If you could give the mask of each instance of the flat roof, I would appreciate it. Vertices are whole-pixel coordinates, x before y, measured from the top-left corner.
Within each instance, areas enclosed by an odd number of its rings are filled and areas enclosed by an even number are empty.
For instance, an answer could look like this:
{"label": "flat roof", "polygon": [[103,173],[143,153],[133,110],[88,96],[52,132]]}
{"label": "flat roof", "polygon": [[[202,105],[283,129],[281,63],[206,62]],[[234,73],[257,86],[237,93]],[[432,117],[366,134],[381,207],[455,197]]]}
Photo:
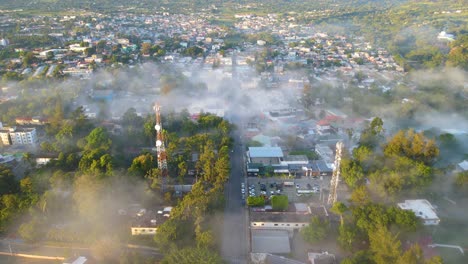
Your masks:
{"label": "flat roof", "polygon": [[306,164],[308,161],[308,159],[306,155],[289,155],[284,157],[283,161],[304,161]]}
{"label": "flat roof", "polygon": [[279,147],[249,147],[249,156],[252,158],[278,158],[283,157],[283,153],[281,148]]}
{"label": "flat roof", "polygon": [[435,219],[439,219],[433,207],[430,203],[430,202],[424,199],[417,199],[415,200],[407,200],[406,199],[404,203],[398,203],[398,205],[401,209],[406,210],[410,210],[414,212],[416,216],[421,218],[425,220]]}
{"label": "flat roof", "polygon": [[309,210],[307,204],[303,203],[294,203],[294,206],[296,210],[296,212],[309,212]]}
{"label": "flat roof", "polygon": [[291,252],[291,250],[288,231],[284,230],[262,230],[255,229],[251,230],[252,242],[252,253],[266,253],[287,254]]}

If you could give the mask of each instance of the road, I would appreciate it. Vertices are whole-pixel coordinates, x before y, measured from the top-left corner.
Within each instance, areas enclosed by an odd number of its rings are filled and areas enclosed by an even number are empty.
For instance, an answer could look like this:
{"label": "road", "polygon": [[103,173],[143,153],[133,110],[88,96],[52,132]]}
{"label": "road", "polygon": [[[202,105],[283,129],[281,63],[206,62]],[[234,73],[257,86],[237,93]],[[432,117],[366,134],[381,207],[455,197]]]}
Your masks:
{"label": "road", "polygon": [[[69,245],[70,246],[57,246],[37,244],[27,244],[21,241],[16,240],[14,241],[6,239],[0,239],[0,252],[10,252],[14,254],[29,254],[45,256],[56,257],[61,257],[86,255],[90,255],[90,248],[86,247]],[[137,252],[141,254],[154,257],[158,259],[162,259],[162,254],[155,248],[148,247],[128,244],[129,245],[121,245],[129,250]]]}
{"label": "road", "polygon": [[228,182],[225,188],[225,195],[226,201],[224,219],[222,246],[221,252],[224,259],[232,264],[242,264],[247,263],[247,259],[250,245],[249,244],[249,240],[247,224],[247,211],[242,203],[241,190],[241,181],[244,181],[243,148],[240,144],[239,137],[240,133],[236,130],[236,134],[233,135],[235,142],[231,156],[231,174]]}

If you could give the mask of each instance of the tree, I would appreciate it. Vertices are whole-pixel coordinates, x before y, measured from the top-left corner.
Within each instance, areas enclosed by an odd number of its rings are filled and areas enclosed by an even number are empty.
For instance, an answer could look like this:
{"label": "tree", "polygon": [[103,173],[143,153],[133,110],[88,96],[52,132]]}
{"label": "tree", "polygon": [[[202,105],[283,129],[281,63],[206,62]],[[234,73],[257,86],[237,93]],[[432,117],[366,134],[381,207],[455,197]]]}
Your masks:
{"label": "tree", "polygon": [[387,213],[392,220],[391,221],[398,225],[400,227],[408,231],[416,231],[416,230],[421,224],[420,220],[419,219],[412,210],[404,210],[398,207],[393,206],[393,207],[388,208]]}
{"label": "tree", "polygon": [[349,251],[353,249],[353,245],[355,241],[357,234],[356,229],[354,226],[344,225],[340,225],[339,230],[339,235],[337,240],[340,246],[344,249]]}
{"label": "tree", "polygon": [[342,176],[347,185],[352,188],[357,186],[356,185],[364,178],[364,173],[362,167],[355,161],[350,159],[344,158],[341,162],[341,168],[340,166]]}
{"label": "tree", "polygon": [[18,230],[19,234],[22,238],[28,242],[34,242],[38,241],[42,236],[43,238],[43,231],[42,224],[37,217],[33,217],[30,221],[21,225]]}
{"label": "tree", "polygon": [[161,262],[161,264],[174,264],[172,263],[185,264],[201,263],[206,264],[220,264],[225,263],[221,257],[217,253],[212,250],[206,248],[200,247],[198,248],[185,248],[171,251],[165,256]]}
{"label": "tree", "polygon": [[368,127],[364,129],[361,135],[359,142],[361,146],[366,146],[370,148],[370,149],[374,149],[378,144],[378,142],[382,139],[383,131],[383,122],[381,118],[377,117],[375,117],[368,126]]}
{"label": "tree", "polygon": [[146,175],[151,169],[156,167],[157,166],[157,162],[154,158],[154,157],[155,156],[150,153],[145,153],[133,159],[132,163],[128,171],[131,173],[142,177]]}
{"label": "tree", "polygon": [[396,263],[397,264],[425,264],[426,262],[422,251],[418,244],[414,244],[416,245],[413,245],[399,257]]}
{"label": "tree", "polygon": [[288,200],[288,196],[284,195],[275,195],[271,197],[271,203],[273,210],[278,211],[284,211],[288,209],[289,204]]}
{"label": "tree", "polygon": [[329,231],[330,227],[328,220],[323,220],[316,216],[311,218],[311,222],[310,220],[309,226],[303,227],[300,231],[301,234],[305,241],[309,243],[315,243],[320,241],[324,239]]}
{"label": "tree", "polygon": [[416,133],[411,129],[407,131],[401,130],[394,135],[387,143],[384,148],[384,153],[387,157],[396,156],[404,156],[416,161],[423,162],[426,164],[431,164],[439,154],[439,150],[434,140],[430,140],[425,137],[423,133]]}
{"label": "tree", "polygon": [[7,167],[3,165],[0,165],[0,195],[6,194],[9,193],[13,193],[17,192],[19,188],[18,184],[15,179],[14,175],[11,170]]}
{"label": "tree", "polygon": [[330,211],[334,213],[339,215],[340,217],[340,221],[342,227],[344,224],[343,215],[347,210],[348,209],[346,205],[343,203],[338,201],[337,203],[336,201],[330,209]]}
{"label": "tree", "polygon": [[23,67],[27,67],[31,65],[35,59],[35,57],[33,53],[31,52],[27,52],[23,57],[22,61],[23,63]]}
{"label": "tree", "polygon": [[52,51],[48,51],[46,54],[46,59],[49,60],[53,59],[55,55],[54,54]]}
{"label": "tree", "polygon": [[370,245],[369,249],[372,254],[372,258],[376,264],[381,264],[396,263],[400,256],[401,248],[401,242],[398,240],[397,235],[393,235],[385,226],[378,226],[373,232],[369,232],[369,241]]}
{"label": "tree", "polygon": [[150,54],[151,44],[149,43],[142,43],[140,50],[142,55]]}
{"label": "tree", "polygon": [[388,216],[386,212],[386,208],[379,204],[371,204],[373,203],[362,206],[356,207],[352,207],[352,214],[355,221],[357,227],[366,232],[371,232],[378,227],[387,227],[391,220]]}
{"label": "tree", "polygon": [[351,194],[350,200],[354,205],[359,206],[368,204],[371,202],[367,188],[365,185],[361,185],[354,189],[352,193]]}
{"label": "tree", "polygon": [[366,250],[363,250],[356,252],[352,257],[346,258],[342,260],[341,264],[355,264],[372,263],[370,252]]}
{"label": "tree", "polygon": [[456,186],[461,189],[464,188],[468,187],[468,171],[464,171],[456,174],[455,183]]}
{"label": "tree", "polygon": [[265,204],[265,199],[263,197],[257,196],[249,196],[247,199],[247,205],[253,207],[257,207],[266,205]]}
{"label": "tree", "polygon": [[104,128],[100,127],[98,127],[91,131],[89,135],[85,138],[86,142],[85,150],[87,151],[97,149],[101,149],[105,151],[107,151],[110,147],[112,142]]}

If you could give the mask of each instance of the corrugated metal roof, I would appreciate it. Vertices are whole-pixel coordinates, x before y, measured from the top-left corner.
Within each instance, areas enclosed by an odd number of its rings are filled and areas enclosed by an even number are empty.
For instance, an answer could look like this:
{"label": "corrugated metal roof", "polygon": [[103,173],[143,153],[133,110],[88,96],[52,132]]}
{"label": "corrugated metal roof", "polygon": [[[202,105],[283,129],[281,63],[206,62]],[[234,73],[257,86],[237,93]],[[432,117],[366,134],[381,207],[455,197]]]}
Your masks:
{"label": "corrugated metal roof", "polygon": [[290,242],[289,240],[288,231],[284,230],[258,230],[252,229],[252,252],[257,253],[270,253],[283,254],[287,254],[291,252]]}
{"label": "corrugated metal roof", "polygon": [[281,148],[279,147],[249,147],[249,154],[251,158],[271,158],[276,157],[278,158],[283,157],[283,153]]}

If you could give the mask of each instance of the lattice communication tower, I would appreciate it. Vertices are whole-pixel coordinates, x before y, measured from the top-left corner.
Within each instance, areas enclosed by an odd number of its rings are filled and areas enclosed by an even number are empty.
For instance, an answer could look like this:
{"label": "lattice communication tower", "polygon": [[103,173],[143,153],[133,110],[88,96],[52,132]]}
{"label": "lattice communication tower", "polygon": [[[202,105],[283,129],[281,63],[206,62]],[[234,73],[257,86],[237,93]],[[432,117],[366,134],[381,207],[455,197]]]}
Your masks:
{"label": "lattice communication tower", "polygon": [[336,202],[337,198],[337,189],[339,180],[340,172],[341,157],[342,157],[343,142],[339,141],[336,145],[336,153],[335,157],[333,174],[330,183],[330,191],[327,203],[328,205],[332,205]]}
{"label": "lattice communication tower", "polygon": [[157,156],[158,168],[160,169],[162,178],[163,178],[163,188],[161,189],[164,189],[164,183],[168,175],[167,156],[166,152],[165,147],[164,137],[162,131],[162,125],[160,111],[160,106],[157,104],[155,104],[154,109],[156,116],[156,122],[155,126],[156,134],[156,142]]}

